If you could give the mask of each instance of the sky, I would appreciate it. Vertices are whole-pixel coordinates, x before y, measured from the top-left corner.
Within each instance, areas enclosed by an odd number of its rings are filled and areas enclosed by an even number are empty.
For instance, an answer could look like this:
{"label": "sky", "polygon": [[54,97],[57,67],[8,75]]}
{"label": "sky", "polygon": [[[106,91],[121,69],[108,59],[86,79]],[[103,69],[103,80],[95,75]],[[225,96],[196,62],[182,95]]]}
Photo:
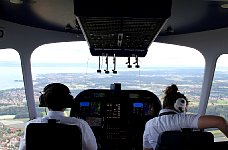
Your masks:
{"label": "sky", "polygon": [[[182,46],[153,42],[149,48],[146,57],[139,57],[139,65],[147,67],[147,66],[156,67],[164,66],[165,67],[187,66],[194,67],[204,67],[205,62],[204,58],[200,52],[194,49]],[[57,63],[55,62],[62,63],[93,63],[98,64],[98,56],[91,56],[87,42],[83,41],[84,42],[70,42],[56,43],[43,45],[37,48],[33,53],[31,59],[31,63]],[[10,49],[6,49],[4,50],[0,50],[0,61],[19,61],[19,57],[18,53],[14,50]],[[219,58],[217,66],[228,65],[228,55],[224,55]],[[127,61],[127,57],[118,57],[116,59],[117,65],[125,65]],[[109,63],[113,63],[113,58],[109,56]],[[131,58],[131,63],[135,62],[135,58]],[[101,60],[104,64],[105,59],[102,56]]]}

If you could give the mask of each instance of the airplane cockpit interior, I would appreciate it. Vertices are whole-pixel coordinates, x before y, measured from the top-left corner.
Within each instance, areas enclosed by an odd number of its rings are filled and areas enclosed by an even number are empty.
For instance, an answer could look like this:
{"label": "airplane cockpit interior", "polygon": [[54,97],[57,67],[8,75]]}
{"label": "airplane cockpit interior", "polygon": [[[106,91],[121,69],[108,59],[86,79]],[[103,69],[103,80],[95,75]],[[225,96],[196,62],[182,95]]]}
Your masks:
{"label": "airplane cockpit interior", "polygon": [[[5,96],[0,99],[0,137],[1,141],[0,148],[10,147],[19,148],[19,138],[10,138],[15,140],[8,144],[6,139],[13,136],[4,136],[7,131],[15,131],[11,128],[2,130],[6,126],[16,126],[14,122],[19,121],[23,129],[27,121],[43,116],[47,114],[45,105],[40,108],[38,104],[40,91],[46,83],[64,81],[72,90],[74,98],[72,105],[65,113],[70,117],[74,117],[82,119],[88,123],[95,135],[99,150],[143,150],[143,134],[146,122],[151,119],[158,116],[162,106],[162,95],[167,83],[176,82],[190,98],[194,111],[189,113],[208,114],[217,114],[228,119],[227,112],[227,69],[220,71],[222,77],[215,77],[216,81],[219,85],[213,85],[217,60],[221,55],[228,54],[228,44],[227,40],[228,30],[228,0],[123,0],[0,0],[0,50],[11,49],[18,51],[19,65],[21,75],[20,79],[13,79],[14,83],[22,85],[20,94],[14,91],[7,92],[10,89],[1,89],[0,94]],[[166,145],[181,146],[174,142],[193,141],[199,144],[199,142],[210,145],[212,149],[223,149],[228,146],[227,139],[224,135],[213,128],[213,134],[203,130],[197,131],[189,130],[185,132],[165,132],[159,136],[158,145],[158,150],[169,150]],[[182,49],[187,48],[196,50],[204,62],[199,66],[189,66],[193,71],[188,71],[182,63],[190,56],[184,52],[181,60],[176,57],[172,58],[182,67],[175,76],[171,70],[177,66],[170,66],[166,55],[179,55],[171,52],[176,48],[170,48],[157,59],[160,63],[167,60],[165,71],[156,64],[152,67],[153,60],[151,56],[152,47],[155,42],[162,44],[178,46]],[[82,136],[80,130],[71,126],[54,123],[50,121],[48,125],[52,130],[48,128],[43,123],[44,132],[48,132],[47,141],[55,132],[54,128],[60,130],[65,138],[69,135],[75,136],[70,130],[73,130],[78,134],[75,138],[81,140]],[[56,62],[52,64],[51,59],[58,50],[58,45],[56,51],[48,52],[49,45],[59,43],[65,44],[76,42],[78,47],[74,49],[73,59],[60,55],[67,52],[68,46],[64,47]],[[37,130],[39,125],[30,128],[37,132],[27,134],[31,139],[31,143],[39,144],[39,137],[42,133]],[[33,62],[33,54],[42,48],[44,46],[45,52],[37,63]],[[88,65],[91,57],[97,59],[96,63],[91,63],[94,74],[90,74]],[[117,69],[120,58],[125,60],[125,68]],[[13,69],[15,65],[0,60],[0,67],[6,65]],[[152,74],[142,74],[152,68],[159,72]],[[120,79],[119,72],[127,72],[126,76]],[[191,56],[190,64],[194,64],[196,56]],[[44,66],[47,73],[43,74],[39,65]],[[133,71],[137,76],[135,80],[130,76]],[[3,117],[14,117],[11,122]],[[41,61],[44,57],[48,60],[46,64]],[[24,131],[19,130],[16,135],[21,135]],[[146,58],[148,62],[142,63],[141,59]],[[90,57],[84,56],[87,49]],[[219,135],[218,142],[214,140],[216,135]],[[85,49],[80,42],[86,43]],[[63,65],[62,60],[67,62],[66,66]],[[14,96],[16,100],[11,99],[10,95]],[[65,127],[71,129],[64,132]],[[18,89],[13,86],[10,90]],[[8,73],[14,75],[13,70]],[[79,150],[82,146],[79,141]],[[35,146],[28,144],[31,148]],[[69,140],[73,144],[74,140]],[[70,150],[71,145],[67,145]],[[37,138],[33,139],[36,134]]]}

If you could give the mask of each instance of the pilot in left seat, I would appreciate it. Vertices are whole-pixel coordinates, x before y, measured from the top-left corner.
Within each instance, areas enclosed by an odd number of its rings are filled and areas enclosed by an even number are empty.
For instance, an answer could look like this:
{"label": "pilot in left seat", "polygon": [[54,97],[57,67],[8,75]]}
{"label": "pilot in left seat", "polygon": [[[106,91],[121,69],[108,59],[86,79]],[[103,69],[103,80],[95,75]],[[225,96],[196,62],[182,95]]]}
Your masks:
{"label": "pilot in left seat", "polygon": [[[41,95],[39,99],[42,106],[42,103],[47,106],[49,111],[48,112],[46,116],[38,118],[28,121],[25,127],[26,132],[26,128],[29,123],[44,123],[48,122],[48,119],[55,119],[59,121],[60,123],[69,124],[74,124],[80,127],[82,132],[82,150],[97,150],[97,144],[96,139],[93,132],[91,128],[86,121],[73,117],[68,117],[64,116],[64,112],[67,107],[67,105],[73,101],[73,97],[70,92],[69,88],[65,85],[60,83],[51,83],[46,86],[43,91],[45,93],[41,94]],[[24,150],[26,149],[25,138],[25,133],[21,138],[20,143],[19,150]]]}

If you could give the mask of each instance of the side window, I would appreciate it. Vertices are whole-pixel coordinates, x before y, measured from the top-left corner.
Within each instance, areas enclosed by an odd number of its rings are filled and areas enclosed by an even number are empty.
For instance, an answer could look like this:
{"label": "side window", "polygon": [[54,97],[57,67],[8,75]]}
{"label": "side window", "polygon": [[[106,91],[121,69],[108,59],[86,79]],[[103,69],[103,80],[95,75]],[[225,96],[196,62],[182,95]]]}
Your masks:
{"label": "side window", "polygon": [[[220,56],[217,61],[215,72],[210,95],[208,104],[206,112],[206,114],[216,115],[224,117],[228,120],[228,78],[228,61],[227,63],[228,58],[228,54],[224,54]],[[217,141],[224,140],[228,140],[219,130],[215,129],[212,130],[212,131],[216,137],[215,140]]]}
{"label": "side window", "polygon": [[[142,87],[155,93],[162,100],[164,95],[163,91],[167,86],[172,84],[176,84],[181,92],[185,94],[190,102],[188,110],[189,113],[198,113],[198,108],[200,97],[200,92],[202,87],[203,75],[205,63],[204,57],[200,52],[195,49],[183,46],[168,44],[158,43],[154,42],[150,47],[146,56],[146,57],[141,60],[143,66],[145,71],[141,70],[141,76],[142,82],[141,80]],[[150,70],[150,74],[145,72]]]}
{"label": "side window", "polygon": [[24,127],[24,122],[28,120],[28,113],[27,104],[25,98],[24,86],[23,82],[20,59],[19,55],[15,50],[11,49],[0,49],[0,68],[1,72],[0,77],[0,129],[0,149],[6,149],[17,150],[19,145],[20,136],[22,135]]}

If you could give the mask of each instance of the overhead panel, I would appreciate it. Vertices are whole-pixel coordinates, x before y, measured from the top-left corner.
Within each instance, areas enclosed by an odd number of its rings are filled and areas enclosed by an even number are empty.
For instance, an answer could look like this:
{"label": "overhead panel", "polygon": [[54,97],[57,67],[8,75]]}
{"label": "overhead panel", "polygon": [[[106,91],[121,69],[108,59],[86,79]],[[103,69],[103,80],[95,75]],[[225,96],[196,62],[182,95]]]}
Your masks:
{"label": "overhead panel", "polygon": [[155,0],[151,1],[145,0],[136,1],[132,0],[99,0],[95,1],[83,0],[74,0],[74,12],[85,38],[89,45],[91,54],[94,56],[106,56],[129,57],[133,56],[142,57],[146,56],[148,49],[150,45],[154,40],[158,34],[166,20],[170,17],[171,13],[171,0]]}

